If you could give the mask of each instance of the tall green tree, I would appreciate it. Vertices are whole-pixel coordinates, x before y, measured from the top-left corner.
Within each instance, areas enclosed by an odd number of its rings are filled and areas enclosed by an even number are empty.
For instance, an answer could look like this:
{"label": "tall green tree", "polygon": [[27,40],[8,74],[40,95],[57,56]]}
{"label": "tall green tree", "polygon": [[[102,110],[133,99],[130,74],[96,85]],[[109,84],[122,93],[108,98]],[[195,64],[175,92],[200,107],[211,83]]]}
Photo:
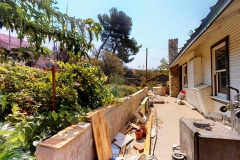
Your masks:
{"label": "tall green tree", "polygon": [[160,60],[160,65],[158,67],[160,71],[160,73],[162,73],[166,75],[168,75],[169,72],[168,69],[169,64],[167,60],[163,58]]}
{"label": "tall green tree", "polygon": [[[61,42],[61,46],[77,58],[82,57],[80,56],[88,57],[88,51],[93,47],[92,42],[94,35],[98,38],[98,35],[101,31],[101,26],[99,23],[95,23],[91,18],[83,20],[83,19],[71,17],[56,10],[57,8],[53,6],[58,3],[53,0],[0,0],[0,25],[17,32],[19,38],[22,39],[26,36],[28,41],[31,45],[28,50],[24,48],[24,50],[30,51],[35,54],[36,58],[44,54],[44,50],[42,44],[46,43],[46,39]],[[65,27],[69,23],[70,28]],[[23,48],[20,48],[20,52],[22,52]]]}
{"label": "tall green tree", "polygon": [[136,55],[141,47],[134,38],[130,38],[130,34],[132,29],[132,19],[128,16],[127,16],[125,12],[121,11],[118,11],[117,8],[113,8],[109,11],[110,15],[104,14],[103,15],[99,14],[98,13],[98,18],[103,27],[103,31],[101,35],[101,38],[102,44],[98,50],[96,57],[99,58],[101,52],[103,52],[106,50],[115,54],[120,58],[122,62],[127,63],[131,62],[134,58],[135,57],[130,57]]}

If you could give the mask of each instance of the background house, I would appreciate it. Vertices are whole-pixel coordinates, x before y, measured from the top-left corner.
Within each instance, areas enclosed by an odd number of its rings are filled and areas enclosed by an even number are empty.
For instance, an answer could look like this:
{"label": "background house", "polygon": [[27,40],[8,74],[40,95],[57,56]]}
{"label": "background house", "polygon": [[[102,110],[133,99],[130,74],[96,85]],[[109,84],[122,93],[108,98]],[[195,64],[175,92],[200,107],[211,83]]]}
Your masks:
{"label": "background house", "polygon": [[[1,46],[6,49],[9,50],[16,48],[25,47],[30,47],[30,45],[28,41],[22,40],[22,42],[17,38],[13,36],[2,34],[0,34],[0,46]],[[41,68],[41,69],[45,67],[51,67],[52,64],[51,59],[53,59],[53,54],[49,54],[49,55],[45,57],[41,56],[36,60],[34,57],[34,55],[32,53],[28,52],[28,53],[32,60],[28,62],[21,62],[19,63],[24,64],[32,67]],[[19,54],[15,52],[11,52],[11,56],[17,55]],[[64,57],[63,58],[62,54],[58,54],[61,56],[59,59],[61,58],[61,61]]]}
{"label": "background house", "polygon": [[211,111],[216,112],[220,112],[219,109],[221,106],[226,105],[230,101],[234,101],[234,97],[237,92],[226,87],[227,84],[235,88],[240,89],[240,23],[240,0],[219,0],[216,4],[210,8],[211,10],[207,16],[203,19],[201,24],[195,31],[190,38],[178,53],[175,49],[177,39],[169,40],[169,48],[170,91],[170,96],[177,96],[181,89],[186,90],[186,101],[195,108],[204,113]]}
{"label": "background house", "polygon": [[29,47],[30,45],[27,41],[23,40],[21,43],[20,39],[17,38],[9,35],[1,34],[0,35],[0,46],[1,46],[6,49],[19,48],[21,47],[19,46],[24,47]]}

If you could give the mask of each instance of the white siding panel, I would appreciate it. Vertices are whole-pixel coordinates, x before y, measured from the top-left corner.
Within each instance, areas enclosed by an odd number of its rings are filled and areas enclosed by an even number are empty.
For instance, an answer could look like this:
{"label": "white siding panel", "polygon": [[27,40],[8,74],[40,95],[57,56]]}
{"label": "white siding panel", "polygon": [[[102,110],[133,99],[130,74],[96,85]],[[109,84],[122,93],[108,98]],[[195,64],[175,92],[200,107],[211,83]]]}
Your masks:
{"label": "white siding panel", "polygon": [[210,87],[208,87],[204,89],[203,88],[202,93],[203,97],[207,108],[209,112],[212,112],[213,111],[213,107],[212,100],[210,96],[212,92],[212,88]]}
{"label": "white siding panel", "polygon": [[[213,45],[222,39],[227,36],[229,36],[229,54],[230,84],[231,86],[239,89],[240,91],[240,16],[235,16],[235,17],[227,21],[228,22],[224,24],[219,28],[221,29],[210,36],[210,37],[195,50],[196,55],[201,55],[202,57],[202,61],[203,67],[202,65],[203,73],[203,84],[210,85],[211,85],[211,51],[210,49],[212,45]],[[231,90],[231,99],[233,99],[233,97],[236,93],[237,92]]]}
{"label": "white siding panel", "polygon": [[[229,62],[230,80],[230,84],[231,86],[240,90],[240,15],[234,17],[227,21],[219,27],[220,29],[214,33],[209,36],[204,42],[197,46],[195,50],[194,49],[195,55],[202,57],[202,70],[203,84],[211,86],[212,85],[211,78],[211,46],[213,45],[227,36],[229,36]],[[204,98],[203,102],[198,103],[197,106],[202,103],[205,103],[206,107],[207,106],[207,111],[220,112],[219,109],[223,104],[219,103],[220,102],[213,101],[210,95],[212,95],[212,87],[208,87],[208,88],[201,91],[202,97]],[[233,102],[233,98],[235,94],[236,96],[236,91],[232,90],[230,90],[230,98]],[[193,104],[195,103],[191,102],[190,98],[194,99],[191,95],[191,91],[188,91],[188,96],[187,100],[188,100]],[[200,99],[199,95],[195,95],[195,99]],[[229,112],[226,113],[229,117]]]}
{"label": "white siding panel", "polygon": [[211,96],[210,98],[211,92],[211,87],[206,85],[201,85],[199,86],[198,86],[193,89],[198,103],[199,108],[205,115],[208,112],[212,112],[213,110],[213,106]]}

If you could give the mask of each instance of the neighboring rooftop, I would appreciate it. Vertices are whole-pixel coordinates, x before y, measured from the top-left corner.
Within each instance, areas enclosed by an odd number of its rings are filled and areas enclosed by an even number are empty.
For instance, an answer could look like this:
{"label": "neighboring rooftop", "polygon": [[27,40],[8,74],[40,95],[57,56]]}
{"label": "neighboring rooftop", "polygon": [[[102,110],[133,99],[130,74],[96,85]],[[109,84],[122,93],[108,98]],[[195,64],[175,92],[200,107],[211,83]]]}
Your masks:
{"label": "neighboring rooftop", "polygon": [[[0,46],[5,47],[3,48],[9,49],[9,38],[10,40],[10,48],[20,48],[20,39],[19,39],[15,37],[4,34],[0,34]],[[28,41],[23,40],[21,43],[22,48],[23,47],[27,47],[31,45],[27,42]]]}

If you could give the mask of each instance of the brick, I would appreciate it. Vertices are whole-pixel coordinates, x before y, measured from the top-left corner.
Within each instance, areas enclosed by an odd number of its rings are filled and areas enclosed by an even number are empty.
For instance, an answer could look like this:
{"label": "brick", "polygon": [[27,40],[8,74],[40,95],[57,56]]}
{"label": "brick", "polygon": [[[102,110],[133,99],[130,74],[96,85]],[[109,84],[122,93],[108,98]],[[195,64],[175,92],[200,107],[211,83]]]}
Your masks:
{"label": "brick", "polygon": [[144,151],[143,145],[142,147],[140,144],[135,144],[134,143],[133,148],[139,151],[140,153]]}

